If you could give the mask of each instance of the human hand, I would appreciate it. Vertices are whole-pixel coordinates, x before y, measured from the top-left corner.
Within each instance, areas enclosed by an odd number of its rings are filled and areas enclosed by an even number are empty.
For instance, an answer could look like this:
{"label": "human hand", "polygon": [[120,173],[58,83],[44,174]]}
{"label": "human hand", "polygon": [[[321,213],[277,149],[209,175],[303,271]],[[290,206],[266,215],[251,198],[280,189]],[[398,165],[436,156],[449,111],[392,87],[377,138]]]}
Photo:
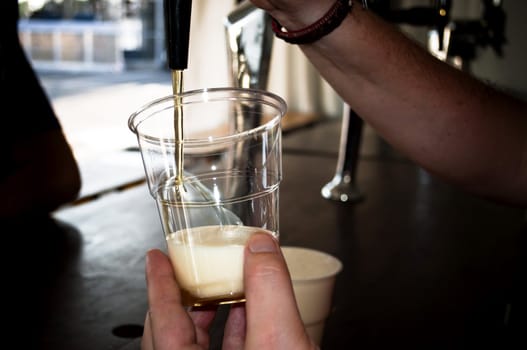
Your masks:
{"label": "human hand", "polygon": [[250,0],[254,5],[266,11],[282,25],[289,30],[296,30],[310,25],[319,19],[329,10],[336,0],[321,0],[317,1],[295,0]]}
{"label": "human hand", "polygon": [[[244,349],[317,349],[306,333],[297,308],[290,278],[285,261],[276,240],[266,233],[258,233],[249,240],[244,253],[244,275],[246,303],[232,306],[225,326],[223,341],[223,350]],[[159,250],[153,250],[147,253],[146,274],[148,291],[149,309],[147,314],[142,342],[142,350],[208,349],[210,340],[208,333],[216,312],[214,309],[192,309],[188,311],[181,305],[181,295],[168,257]]]}

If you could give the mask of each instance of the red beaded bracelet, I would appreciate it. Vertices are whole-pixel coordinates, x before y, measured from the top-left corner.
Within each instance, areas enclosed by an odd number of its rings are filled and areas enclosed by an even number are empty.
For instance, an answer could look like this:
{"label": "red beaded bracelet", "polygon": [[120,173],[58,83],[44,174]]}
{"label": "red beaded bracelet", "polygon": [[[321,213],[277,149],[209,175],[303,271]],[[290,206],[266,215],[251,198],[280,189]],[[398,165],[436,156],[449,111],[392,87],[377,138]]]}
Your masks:
{"label": "red beaded bracelet", "polygon": [[[340,25],[347,15],[351,12],[353,3],[352,0],[337,0],[335,3],[324,16],[314,23],[302,29],[293,31],[289,31],[280,24],[276,19],[272,18],[272,29],[277,37],[289,43],[296,44],[308,44],[316,41],[335,30]],[[363,0],[363,7],[367,8],[367,2]]]}

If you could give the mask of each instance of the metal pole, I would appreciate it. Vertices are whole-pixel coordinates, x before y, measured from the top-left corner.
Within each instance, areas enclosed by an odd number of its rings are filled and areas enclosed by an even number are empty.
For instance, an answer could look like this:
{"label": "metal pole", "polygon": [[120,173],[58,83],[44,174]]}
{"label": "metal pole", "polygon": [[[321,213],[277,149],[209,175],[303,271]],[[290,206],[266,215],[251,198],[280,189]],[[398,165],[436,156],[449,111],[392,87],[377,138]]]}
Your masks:
{"label": "metal pole", "polygon": [[363,124],[362,119],[346,104],[344,104],[343,111],[339,151],[335,175],[331,181],[322,188],[321,193],[324,198],[341,202],[355,203],[363,200],[364,196],[359,190],[356,183],[356,175]]}

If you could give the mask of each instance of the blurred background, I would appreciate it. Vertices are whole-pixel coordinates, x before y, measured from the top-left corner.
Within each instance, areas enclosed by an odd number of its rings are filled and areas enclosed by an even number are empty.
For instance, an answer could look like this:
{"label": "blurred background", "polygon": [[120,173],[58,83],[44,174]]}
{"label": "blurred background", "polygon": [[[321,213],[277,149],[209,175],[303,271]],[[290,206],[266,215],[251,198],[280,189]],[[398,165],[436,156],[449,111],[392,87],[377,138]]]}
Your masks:
{"label": "blurred background", "polygon": [[[122,149],[136,144],[126,124],[128,116],[136,109],[153,98],[171,93],[170,74],[166,67],[164,43],[163,0],[19,0],[21,19],[19,28],[21,40],[51,99],[75,153],[80,158],[114,149]],[[448,16],[451,23],[481,23],[489,19],[485,12],[488,6],[498,3],[505,14],[503,27],[493,29],[495,42],[480,41],[481,32],[462,36],[465,46],[464,69],[469,69],[477,76],[523,98],[527,98],[527,42],[523,34],[527,28],[524,17],[527,12],[527,2],[510,0],[453,0]],[[339,98],[309,64],[296,46],[289,45],[274,39],[272,51],[267,89],[284,97],[288,103],[290,112],[304,115],[306,123],[321,119],[341,117],[342,104]],[[185,74],[185,89],[231,85],[224,22],[226,17],[236,6],[236,0],[194,0],[192,11],[189,67]],[[370,4],[384,10],[436,6],[438,1],[426,0],[376,1],[371,0]],[[435,26],[407,24],[404,20],[397,23],[409,35],[428,46]]]}

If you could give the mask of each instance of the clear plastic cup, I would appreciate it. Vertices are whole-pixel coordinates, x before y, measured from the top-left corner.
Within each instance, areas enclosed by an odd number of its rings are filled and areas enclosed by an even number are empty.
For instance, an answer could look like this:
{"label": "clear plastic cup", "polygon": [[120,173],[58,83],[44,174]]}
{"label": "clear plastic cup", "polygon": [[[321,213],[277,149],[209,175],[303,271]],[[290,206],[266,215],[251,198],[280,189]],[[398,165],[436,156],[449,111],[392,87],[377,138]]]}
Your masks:
{"label": "clear plastic cup", "polygon": [[[286,104],[280,97],[265,91],[235,88],[214,88],[186,92],[176,97],[171,95],[155,100],[133,113],[129,119],[129,127],[136,134],[143,162],[150,193],[156,201],[169,253],[182,294],[185,305],[194,306],[240,302],[245,300],[243,286],[243,250],[248,237],[258,231],[264,231],[274,236],[279,237],[279,186],[282,176],[281,120],[286,111]],[[177,113],[181,113],[183,122],[183,138],[176,138],[175,123]]]}

